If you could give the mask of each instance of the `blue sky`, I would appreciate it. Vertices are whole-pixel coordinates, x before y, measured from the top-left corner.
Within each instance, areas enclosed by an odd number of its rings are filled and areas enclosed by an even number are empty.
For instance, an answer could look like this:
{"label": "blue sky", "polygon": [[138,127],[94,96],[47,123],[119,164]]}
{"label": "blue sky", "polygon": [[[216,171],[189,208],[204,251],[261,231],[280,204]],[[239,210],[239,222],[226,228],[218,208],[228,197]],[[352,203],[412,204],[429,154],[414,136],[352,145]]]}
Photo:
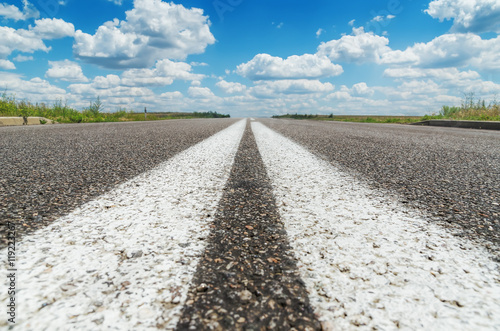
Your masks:
{"label": "blue sky", "polygon": [[0,88],[19,99],[50,103],[60,99],[80,110],[98,97],[103,101],[107,112],[121,108],[140,111],[147,107],[149,111],[217,111],[237,116],[266,116],[287,113],[423,115],[439,111],[440,106],[460,104],[463,94],[471,92],[489,102],[498,99],[500,88],[500,0],[399,0],[338,2],[325,0],[299,1],[225,0],[203,1],[199,0],[168,2],[157,0],[21,0],[4,2],[0,1]]}

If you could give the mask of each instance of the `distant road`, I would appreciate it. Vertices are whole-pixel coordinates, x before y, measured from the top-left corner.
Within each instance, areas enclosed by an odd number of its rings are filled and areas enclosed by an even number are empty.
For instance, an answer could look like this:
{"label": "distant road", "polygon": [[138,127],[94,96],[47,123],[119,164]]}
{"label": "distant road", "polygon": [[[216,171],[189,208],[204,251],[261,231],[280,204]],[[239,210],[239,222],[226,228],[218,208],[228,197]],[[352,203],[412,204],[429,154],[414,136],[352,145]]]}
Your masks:
{"label": "distant road", "polygon": [[[488,330],[500,328],[500,276],[498,259],[500,200],[500,133],[443,128],[261,119],[230,119],[8,128],[0,128],[0,203],[3,222],[12,222],[16,228],[16,329],[85,330],[131,329],[137,330],[274,329],[320,330],[351,329],[463,329]],[[13,296],[2,289],[0,300],[5,306]],[[7,246],[6,226],[2,228],[2,245]],[[0,327],[8,326],[7,316],[0,315]],[[6,262],[7,249],[0,252]]]}

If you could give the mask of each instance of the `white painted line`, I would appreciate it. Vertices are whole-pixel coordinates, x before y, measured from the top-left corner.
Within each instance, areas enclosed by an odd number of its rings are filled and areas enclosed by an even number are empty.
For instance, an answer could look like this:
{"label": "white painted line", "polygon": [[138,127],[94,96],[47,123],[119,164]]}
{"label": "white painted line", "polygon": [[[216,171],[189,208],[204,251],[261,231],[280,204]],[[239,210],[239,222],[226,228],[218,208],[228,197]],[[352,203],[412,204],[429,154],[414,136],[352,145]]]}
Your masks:
{"label": "white painted line", "polygon": [[[18,244],[18,316],[15,327],[20,330],[143,330],[175,327],[200,255],[204,251],[210,224],[229,174],[247,121],[243,120],[173,157],[151,171],[140,175],[56,221],[52,225],[25,238]],[[2,306],[6,307],[6,290],[0,293]],[[4,317],[2,320],[0,326],[6,326]]]}
{"label": "white painted line", "polygon": [[379,329],[461,330],[500,330],[500,277],[497,264],[490,260],[488,252],[462,239],[454,237],[441,227],[425,220],[412,211],[385,197],[349,175],[341,172],[327,162],[315,156],[297,144],[257,122],[253,122],[252,126],[259,149],[272,182],[279,210],[297,259],[300,272],[310,294],[311,303],[326,329],[347,330],[359,327],[364,330]]}

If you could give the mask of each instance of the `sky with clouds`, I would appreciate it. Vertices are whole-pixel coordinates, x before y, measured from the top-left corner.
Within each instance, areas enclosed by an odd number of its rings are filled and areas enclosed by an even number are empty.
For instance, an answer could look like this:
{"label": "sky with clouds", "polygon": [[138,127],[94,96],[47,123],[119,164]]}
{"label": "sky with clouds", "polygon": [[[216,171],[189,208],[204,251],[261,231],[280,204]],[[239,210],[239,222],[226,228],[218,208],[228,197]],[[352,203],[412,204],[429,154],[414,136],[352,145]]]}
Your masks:
{"label": "sky with clouds", "polygon": [[99,96],[107,112],[119,109],[158,111],[218,111],[236,117],[262,117],[287,113],[397,115],[422,115],[436,112],[444,105],[458,105],[466,92],[489,101],[500,100],[500,0],[352,0],[348,2],[325,0],[298,1],[294,0],[198,0],[167,2],[158,0],[21,0],[4,2],[0,1],[0,88],[18,99],[49,103],[61,100],[78,109],[86,107]]}

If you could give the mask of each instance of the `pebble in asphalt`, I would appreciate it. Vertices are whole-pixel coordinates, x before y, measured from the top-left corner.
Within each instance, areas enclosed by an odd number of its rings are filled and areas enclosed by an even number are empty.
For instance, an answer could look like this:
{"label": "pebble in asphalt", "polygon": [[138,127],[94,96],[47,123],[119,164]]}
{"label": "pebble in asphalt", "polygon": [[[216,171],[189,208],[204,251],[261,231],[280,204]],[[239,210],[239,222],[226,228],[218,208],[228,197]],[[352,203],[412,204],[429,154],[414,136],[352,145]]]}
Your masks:
{"label": "pebble in asphalt", "polygon": [[247,126],[217,213],[206,250],[201,259],[178,326],[178,330],[277,330],[317,330],[322,328],[313,313],[304,284],[299,275],[283,224],[280,220],[267,174],[249,126]]}

